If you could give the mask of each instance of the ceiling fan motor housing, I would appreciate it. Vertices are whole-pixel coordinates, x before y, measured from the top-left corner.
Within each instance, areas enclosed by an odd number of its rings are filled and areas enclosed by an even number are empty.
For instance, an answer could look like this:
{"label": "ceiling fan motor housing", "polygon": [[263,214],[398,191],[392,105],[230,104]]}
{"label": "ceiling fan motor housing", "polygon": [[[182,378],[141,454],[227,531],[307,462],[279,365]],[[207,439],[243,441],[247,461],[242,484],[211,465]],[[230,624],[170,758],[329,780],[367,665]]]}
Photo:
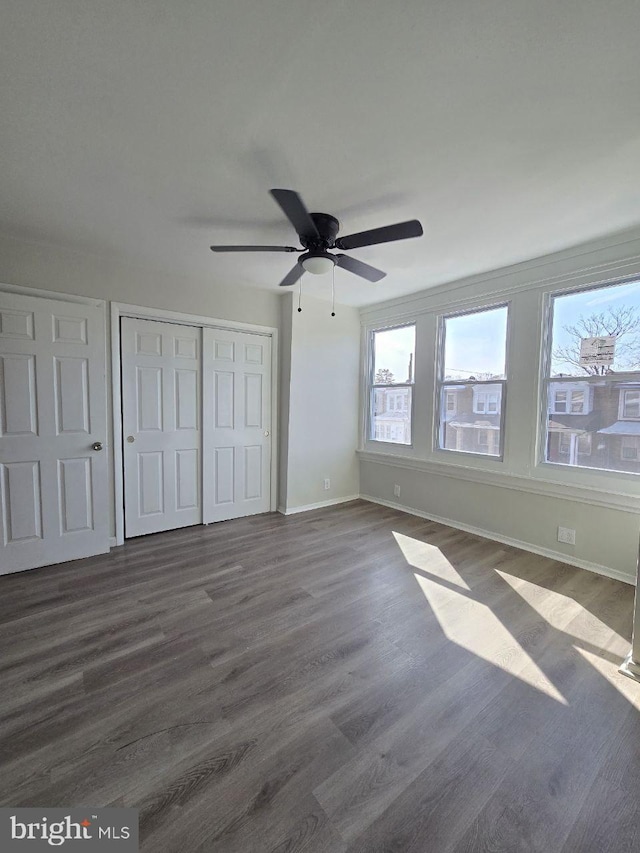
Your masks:
{"label": "ceiling fan motor housing", "polygon": [[299,235],[300,241],[303,247],[311,251],[316,250],[324,250],[333,247],[340,225],[339,221],[334,217],[325,213],[311,213],[310,216],[314,223],[319,234],[319,237],[303,235]]}

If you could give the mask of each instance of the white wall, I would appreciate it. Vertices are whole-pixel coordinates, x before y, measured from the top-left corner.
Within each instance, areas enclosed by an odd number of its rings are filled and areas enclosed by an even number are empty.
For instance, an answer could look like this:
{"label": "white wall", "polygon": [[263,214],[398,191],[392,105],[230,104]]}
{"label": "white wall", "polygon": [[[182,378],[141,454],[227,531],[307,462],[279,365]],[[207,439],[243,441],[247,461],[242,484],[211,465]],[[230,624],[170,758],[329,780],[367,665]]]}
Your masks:
{"label": "white wall", "polygon": [[[428,517],[540,553],[633,583],[635,578],[640,522],[638,515],[601,506],[590,506],[581,502],[476,482],[460,480],[428,472],[417,471],[363,460],[361,464],[361,491],[363,495],[415,511]],[[576,546],[565,545],[557,542],[557,528],[558,524],[576,529]],[[401,485],[401,498],[393,497],[393,484]]]}
{"label": "white wall", "polygon": [[278,295],[264,290],[236,286],[233,282],[215,281],[215,260],[212,255],[211,277],[182,278],[124,264],[105,258],[41,244],[24,242],[0,234],[0,281],[9,284],[45,289],[60,292],[223,319],[277,327],[279,322],[279,306]]}
{"label": "white wall", "polygon": [[[605,241],[436,288],[361,310],[364,341],[372,329],[409,321],[417,323],[414,445],[410,449],[367,441],[362,428],[360,452],[361,495],[394,504],[543,553],[633,582],[635,578],[640,527],[640,477],[538,463],[538,451],[541,345],[548,294],[577,286],[640,278],[640,239],[636,233],[609,242]],[[510,322],[504,461],[442,451],[434,447],[434,420],[438,317],[453,311],[468,310],[501,302],[509,302]],[[576,546],[557,543],[558,525],[576,529]],[[363,375],[361,409],[365,410],[365,381]],[[394,484],[401,486],[401,498],[394,497]]]}
{"label": "white wall", "polygon": [[[334,501],[355,496],[359,493],[358,467],[356,455],[358,436],[358,401],[360,369],[360,328],[358,310],[340,305],[336,307],[336,317],[330,317],[330,303],[303,296],[303,312],[298,313],[293,293],[285,293],[282,298],[281,345],[281,453],[280,508],[288,512],[326,501]],[[323,487],[324,478],[330,478],[331,487],[327,492]]]}
{"label": "white wall", "polygon": [[[280,311],[279,294],[256,289],[238,287],[230,283],[216,283],[213,271],[210,279],[196,279],[180,278],[125,265],[103,258],[45,245],[23,242],[0,234],[0,281],[4,283],[77,295],[234,321],[275,327],[279,327]],[[111,398],[110,357],[110,330],[107,326],[108,414],[107,441],[110,457],[110,491],[111,535],[115,536]],[[110,318],[107,310],[107,325]]]}

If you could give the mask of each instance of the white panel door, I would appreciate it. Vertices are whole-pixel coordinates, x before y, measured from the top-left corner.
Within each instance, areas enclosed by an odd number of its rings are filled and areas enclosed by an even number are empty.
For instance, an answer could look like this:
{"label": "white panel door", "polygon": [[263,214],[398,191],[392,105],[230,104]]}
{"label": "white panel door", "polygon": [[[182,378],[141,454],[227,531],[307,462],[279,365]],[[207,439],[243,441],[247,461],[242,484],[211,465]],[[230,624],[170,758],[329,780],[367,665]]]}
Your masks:
{"label": "white panel door", "polygon": [[205,523],[240,517],[269,511],[271,490],[271,340],[269,336],[204,328],[203,333],[204,479],[203,498]]}
{"label": "white panel door", "polygon": [[109,550],[106,419],[105,328],[104,306],[87,305],[0,292],[0,574],[103,553]]}
{"label": "white panel door", "polygon": [[202,475],[200,390],[201,386],[201,330],[195,327],[122,317],[121,324],[124,483],[125,487],[125,533],[130,537],[202,523],[201,481]]}

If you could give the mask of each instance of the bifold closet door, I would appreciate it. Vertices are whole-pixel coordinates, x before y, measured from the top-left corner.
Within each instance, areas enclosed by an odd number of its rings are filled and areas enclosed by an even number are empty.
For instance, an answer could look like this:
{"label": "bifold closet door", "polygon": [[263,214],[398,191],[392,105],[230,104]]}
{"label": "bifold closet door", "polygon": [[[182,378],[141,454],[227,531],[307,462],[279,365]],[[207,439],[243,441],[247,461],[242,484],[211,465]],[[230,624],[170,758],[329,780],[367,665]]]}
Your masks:
{"label": "bifold closet door", "polygon": [[203,518],[205,523],[240,517],[269,511],[271,507],[271,340],[269,336],[208,328],[203,330],[203,413],[204,463]]}
{"label": "bifold closet door", "polygon": [[123,442],[125,500],[125,533],[130,537],[202,523],[202,441],[200,396],[201,392],[201,329],[190,326],[122,317],[121,324]]}
{"label": "bifold closet door", "polygon": [[104,305],[92,305],[0,292],[0,574],[108,552],[109,548]]}

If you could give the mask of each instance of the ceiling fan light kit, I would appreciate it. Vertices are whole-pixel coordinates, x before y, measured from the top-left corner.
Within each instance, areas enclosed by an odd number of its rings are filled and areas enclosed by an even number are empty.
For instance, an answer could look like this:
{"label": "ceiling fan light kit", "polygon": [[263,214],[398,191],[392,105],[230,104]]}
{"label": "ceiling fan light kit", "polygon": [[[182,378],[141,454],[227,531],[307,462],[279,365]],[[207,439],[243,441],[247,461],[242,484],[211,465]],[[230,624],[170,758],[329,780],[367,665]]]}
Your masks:
{"label": "ceiling fan light kit", "polygon": [[322,253],[318,252],[314,253],[309,252],[299,257],[298,262],[306,272],[316,275],[325,275],[333,269],[337,262],[337,258],[326,252]]}
{"label": "ceiling fan light kit", "polygon": [[325,275],[337,266],[371,282],[376,282],[385,277],[386,273],[368,264],[341,253],[331,254],[330,249],[347,250],[420,236],[424,233],[419,220],[411,220],[338,238],[340,223],[334,216],[324,213],[309,213],[300,196],[294,190],[272,189],[271,194],[295,229],[303,249],[286,246],[243,246],[215,245],[210,247],[213,252],[302,252],[295,265],[280,282],[280,286],[289,286],[298,283],[305,271],[314,275]]}

